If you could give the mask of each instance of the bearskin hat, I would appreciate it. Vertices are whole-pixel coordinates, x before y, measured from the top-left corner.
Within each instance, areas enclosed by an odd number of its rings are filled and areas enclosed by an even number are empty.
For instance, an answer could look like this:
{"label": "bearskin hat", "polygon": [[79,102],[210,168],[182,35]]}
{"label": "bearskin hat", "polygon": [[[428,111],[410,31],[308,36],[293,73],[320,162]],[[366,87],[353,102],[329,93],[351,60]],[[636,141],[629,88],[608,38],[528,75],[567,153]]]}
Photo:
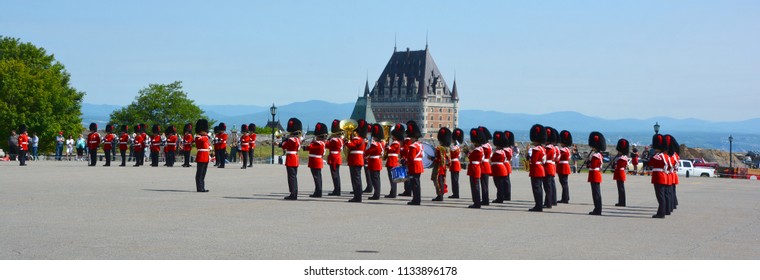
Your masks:
{"label": "bearskin hat", "polygon": [[472,128],[470,131],[470,139],[472,143],[475,143],[482,144],[486,142],[486,139],[482,132],[483,131],[478,128]]}
{"label": "bearskin hat", "polygon": [[557,143],[559,139],[558,131],[556,129],[547,126],[546,128],[545,126],[547,136],[546,139],[546,143],[550,144],[555,143]]}
{"label": "bearskin hat", "polygon": [[248,126],[248,131],[251,133],[255,133],[256,129],[256,125],[254,123],[250,123]]}
{"label": "bearskin hat", "polygon": [[462,129],[458,128],[456,128],[452,133],[452,142],[454,142],[458,144],[462,144],[464,140],[464,133]]}
{"label": "bearskin hat", "polygon": [[499,131],[495,131],[493,134],[493,144],[498,147],[502,148],[507,147],[507,140],[503,132]]}
{"label": "bearskin hat", "polygon": [[559,142],[565,145],[566,146],[572,146],[573,142],[571,133],[569,131],[565,130],[564,130],[560,132],[559,137]]}
{"label": "bearskin hat", "polygon": [[406,131],[406,136],[412,138],[421,138],[421,131],[416,121],[409,121],[407,122]]}
{"label": "bearskin hat", "polygon": [[128,125],[122,125],[121,128],[121,132],[122,132],[126,133],[128,130]]}
{"label": "bearskin hat", "polygon": [[660,134],[657,134],[653,135],[651,147],[653,149],[657,149],[663,151],[668,149],[666,149],[662,148],[666,145],[664,145],[665,141],[664,136]]}
{"label": "bearskin hat", "polygon": [[680,155],[680,146],[675,137],[671,136],[671,139],[670,148],[672,151],[672,153],[679,153]]}
{"label": "bearskin hat", "polygon": [[113,125],[111,124],[107,124],[105,130],[107,133],[111,133],[113,130]]}
{"label": "bearskin hat", "polygon": [[192,132],[192,129],[193,127],[191,123],[186,123],[184,127],[184,133],[188,133]]}
{"label": "bearskin hat", "polygon": [[142,122],[139,126],[140,130],[141,133],[145,133],[146,129],[147,129],[147,125],[143,123]]}
{"label": "bearskin hat", "polygon": [[141,132],[141,124],[138,124],[134,126],[134,133],[138,133]]}
{"label": "bearskin hat", "polygon": [[624,139],[619,139],[619,141],[617,143],[616,150],[619,152],[624,155],[628,155],[630,152],[630,144],[628,140]]}
{"label": "bearskin hat", "polygon": [[290,133],[294,133],[302,131],[302,125],[301,121],[297,118],[290,118],[287,123],[286,131]]}
{"label": "bearskin hat", "polygon": [[223,122],[221,122],[218,126],[220,132],[226,131],[226,124]]}
{"label": "bearskin hat", "polygon": [[335,118],[332,122],[331,127],[331,133],[337,133],[341,131],[340,124],[340,120],[336,119]]}
{"label": "bearskin hat", "polygon": [[511,147],[515,145],[515,141],[514,134],[510,131],[504,131],[503,133],[505,137],[506,141],[506,146],[503,147]]}
{"label": "bearskin hat", "polygon": [[485,137],[486,142],[491,140],[492,138],[492,136],[490,132],[486,127],[481,126],[477,128],[481,131]]}
{"label": "bearskin hat", "polygon": [[403,124],[397,123],[393,128],[391,132],[391,135],[394,139],[399,140],[403,140],[405,133],[405,128]]}
{"label": "bearskin hat", "polygon": [[27,132],[27,126],[25,124],[21,124],[19,127],[19,133],[23,134],[23,133]]}
{"label": "bearskin hat", "polygon": [[445,127],[443,127],[438,130],[437,136],[438,142],[439,140],[439,145],[447,147],[451,145],[452,141],[452,132],[449,128]]}
{"label": "bearskin hat", "polygon": [[175,129],[177,128],[172,125],[169,125],[167,128],[166,132],[171,134],[175,134],[177,130]]}
{"label": "bearskin hat", "polygon": [[153,134],[159,134],[160,132],[160,126],[158,124],[154,124],[152,127],[152,130],[151,130]]}
{"label": "bearskin hat", "polygon": [[606,151],[606,141],[602,133],[595,131],[591,133],[590,132],[588,143],[589,146],[596,149],[596,150],[601,152]]}
{"label": "bearskin hat", "polygon": [[248,131],[248,125],[246,124],[242,124],[241,127],[240,131],[242,132],[240,133],[247,133]]}
{"label": "bearskin hat", "polygon": [[323,136],[327,134],[328,134],[328,132],[326,124],[319,122],[315,125],[314,132],[314,134],[318,136]]}
{"label": "bearskin hat", "polygon": [[384,139],[385,137],[384,131],[383,127],[379,124],[375,123],[377,124],[373,124],[372,127],[371,133],[373,138],[378,139]]}
{"label": "bearskin hat", "polygon": [[357,122],[357,126],[355,130],[356,134],[357,132],[358,137],[365,138],[366,138],[368,132],[371,128],[371,125],[367,123],[365,119],[359,119]]}
{"label": "bearskin hat", "polygon": [[205,119],[198,119],[195,125],[195,133],[199,133],[202,131],[208,132],[209,128],[209,124],[207,120]]}
{"label": "bearskin hat", "polygon": [[667,152],[668,155],[672,156],[676,151],[677,153],[676,149],[680,149],[677,142],[673,136],[669,134],[668,134],[664,136],[665,140],[665,147],[662,151]]}
{"label": "bearskin hat", "polygon": [[539,124],[536,124],[531,127],[530,134],[530,140],[537,143],[542,144],[546,142],[547,134],[546,136],[546,131],[545,127]]}
{"label": "bearskin hat", "polygon": [[89,130],[92,132],[96,132],[97,130],[97,124],[93,122],[93,124],[92,122],[89,126]]}

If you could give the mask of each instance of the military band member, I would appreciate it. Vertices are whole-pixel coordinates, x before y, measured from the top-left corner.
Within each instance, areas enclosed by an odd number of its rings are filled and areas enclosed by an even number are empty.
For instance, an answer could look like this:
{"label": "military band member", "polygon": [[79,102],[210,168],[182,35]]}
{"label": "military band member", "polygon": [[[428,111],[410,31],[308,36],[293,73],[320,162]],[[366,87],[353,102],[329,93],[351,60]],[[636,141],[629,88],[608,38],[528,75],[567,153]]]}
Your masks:
{"label": "military band member", "polygon": [[505,185],[506,185],[504,197],[504,201],[511,201],[511,180],[512,168],[511,164],[513,157],[513,149],[511,148],[515,146],[514,134],[510,131],[504,131],[504,135],[507,140],[507,146],[503,149],[505,154],[506,160],[504,164],[507,170],[507,174],[505,180]]}
{"label": "military band member", "polygon": [[420,205],[421,201],[421,197],[420,178],[423,171],[423,148],[419,140],[421,136],[421,132],[419,127],[415,121],[407,121],[406,136],[410,138],[411,142],[408,149],[405,154],[405,158],[410,185],[413,199],[406,204],[410,205]]}
{"label": "military band member", "polygon": [[450,166],[452,193],[453,194],[447,198],[455,199],[459,199],[459,174],[461,170],[461,166],[460,159],[461,149],[460,145],[463,144],[464,137],[464,133],[462,129],[456,128],[452,133],[452,141],[453,145],[450,150],[450,157],[451,161]]}
{"label": "military band member", "polygon": [[570,164],[571,154],[570,148],[573,144],[571,132],[564,130],[560,132],[559,136],[560,146],[561,144],[559,161],[557,165],[557,172],[562,189],[561,199],[557,203],[569,203],[569,192],[568,177],[572,172]]}
{"label": "military band member", "polygon": [[190,162],[190,153],[192,149],[193,141],[193,137],[192,132],[193,128],[191,123],[187,123],[184,127],[183,131],[184,135],[183,136],[182,149],[184,158],[184,162],[183,167],[191,167]]}
{"label": "military band member", "polygon": [[323,158],[326,148],[325,140],[328,133],[326,124],[321,123],[317,123],[314,129],[315,139],[309,144],[308,148],[309,154],[308,163],[315,185],[314,193],[309,196],[317,198],[322,197],[322,178]]}
{"label": "military band member", "polygon": [[357,128],[353,131],[352,138],[345,144],[349,151],[348,156],[348,162],[353,192],[354,197],[348,201],[350,202],[362,202],[362,190],[361,171],[364,164],[364,153],[366,144],[364,140],[368,130],[368,125],[366,121],[362,119],[357,121]]}
{"label": "military band member", "polygon": [[614,206],[625,207],[626,203],[625,184],[627,170],[628,160],[627,154],[628,155],[630,151],[630,143],[625,139],[619,139],[616,148],[618,152],[616,159],[613,163],[613,180],[615,180],[617,184],[618,196],[618,203]]}
{"label": "military band member", "polygon": [[239,140],[242,159],[242,165],[241,169],[246,169],[248,165],[249,152],[250,148],[250,138],[248,132],[248,125],[242,123],[241,128],[241,135]]}
{"label": "military band member", "polygon": [[542,204],[543,191],[542,187],[546,174],[544,169],[544,165],[546,160],[546,152],[543,145],[546,141],[546,131],[545,127],[539,124],[536,124],[531,127],[530,134],[531,145],[534,147],[530,149],[529,172],[529,176],[531,180],[531,186],[535,202],[535,206],[528,210],[534,212],[543,212],[543,202]]}
{"label": "military band member", "polygon": [[95,166],[97,161],[97,151],[99,146],[101,142],[101,136],[97,132],[97,124],[91,122],[90,127],[90,132],[87,137],[87,144],[89,151],[90,158],[90,162],[88,166]]}
{"label": "military band member", "polygon": [[118,141],[121,158],[121,164],[118,166],[122,167],[126,166],[126,152],[129,148],[129,144],[130,138],[127,132],[128,132],[128,126],[126,125],[122,125],[121,128],[121,134],[119,137],[119,143]]}
{"label": "military band member", "polygon": [[588,213],[591,215],[602,215],[602,199],[600,187],[602,181],[601,168],[603,161],[603,155],[600,153],[606,151],[606,141],[603,135],[599,132],[594,132],[590,133],[588,143],[592,150],[588,167],[589,174],[588,175],[588,182],[590,183],[592,192],[592,197],[594,204],[594,210]]}
{"label": "military band member", "polygon": [[178,142],[178,138],[176,134],[176,129],[174,126],[170,125],[167,129],[168,136],[167,137],[166,146],[165,151],[166,149],[166,166],[173,167],[176,157],[176,153]]}
{"label": "military band member", "polygon": [[[410,137],[405,137],[402,143],[401,142],[400,158],[403,162],[409,149],[409,146],[413,143]],[[403,187],[404,189],[402,193],[398,194],[398,196],[412,196],[411,184],[410,180],[407,180],[403,182]],[[406,132],[405,131],[405,136],[406,136]],[[408,172],[407,175],[409,175]]]}
{"label": "military band member", "polygon": [[288,185],[290,194],[283,199],[288,200],[297,200],[298,189],[297,174],[298,168],[300,164],[298,156],[298,152],[301,146],[301,141],[302,125],[300,120],[296,118],[289,118],[286,129],[289,134],[288,138],[280,145],[286,155],[285,164],[287,173]]}
{"label": "military band member", "polygon": [[468,206],[468,208],[481,208],[481,196],[480,185],[482,173],[481,170],[481,162],[484,157],[483,151],[480,145],[487,141],[481,130],[477,128],[472,128],[470,131],[470,137],[472,145],[475,147],[468,155],[469,164],[468,165],[467,174],[469,177],[471,193],[473,204]]}
{"label": "military band member", "polygon": [[665,187],[670,181],[665,172],[667,166],[666,159],[663,152],[667,150],[667,147],[664,136],[660,134],[654,134],[652,142],[651,149],[654,154],[649,160],[647,164],[651,168],[651,183],[653,184],[656,197],[658,204],[658,209],[656,214],[651,217],[653,218],[665,218],[666,210],[665,193]]}
{"label": "military band member", "polygon": [[678,202],[676,188],[679,183],[679,178],[677,173],[678,169],[678,166],[680,162],[680,147],[675,137],[671,136],[671,140],[669,148],[669,154],[672,159],[671,161],[671,165],[673,169],[671,171],[672,193],[671,195],[672,199],[672,207],[671,212],[677,208]]}
{"label": "military band member", "polygon": [[334,188],[332,192],[328,193],[329,196],[341,196],[341,186],[339,169],[342,163],[342,158],[343,140],[340,136],[341,130],[339,120],[335,119],[331,125],[331,134],[326,146],[329,152],[327,163],[330,169],[330,172]]}
{"label": "military band member", "polygon": [[254,151],[256,147],[256,139],[257,135],[255,131],[256,131],[256,126],[253,122],[248,125],[249,137],[249,146],[248,157],[249,161],[248,163],[248,167],[252,167],[252,164],[254,156]]}
{"label": "military band member", "polygon": [[143,157],[144,145],[145,138],[143,138],[142,131],[142,124],[137,124],[134,128],[134,137],[132,141],[134,158],[135,162],[134,167],[138,167],[141,165]]}
{"label": "military band member", "polygon": [[25,124],[21,124],[19,128],[19,133],[20,133],[17,140],[18,142],[19,156],[18,154],[19,165],[22,166],[27,166],[26,161],[26,156],[28,152],[29,143],[29,139],[27,131],[27,128]]}
{"label": "military band member", "polygon": [[545,127],[546,131],[546,142],[544,146],[546,157],[544,165],[545,175],[543,185],[543,189],[545,193],[545,198],[543,207],[546,209],[551,209],[553,205],[556,205],[555,201],[556,195],[554,194],[556,190],[555,182],[556,171],[555,158],[558,156],[553,143],[556,142],[557,135],[552,127]]}
{"label": "military band member", "polygon": [[669,181],[665,189],[666,205],[666,215],[670,215],[674,208],[675,201],[674,192],[674,186],[677,180],[676,167],[677,162],[675,156],[673,146],[675,138],[668,134],[669,135],[665,135],[666,147],[664,154],[667,160],[668,165],[667,166],[666,173]]}
{"label": "military band member", "polygon": [[214,147],[217,152],[217,156],[216,161],[218,165],[217,168],[225,168],[226,159],[227,155],[227,150],[226,152],[227,146],[228,135],[226,132],[226,126],[223,122],[219,124],[219,133],[217,137],[218,147]]}
{"label": "military band member", "polygon": [[159,125],[155,124],[152,127],[152,131],[153,135],[151,139],[150,149],[151,167],[158,167],[160,149],[161,141],[160,129]]}
{"label": "military band member", "polygon": [[451,146],[452,134],[451,130],[446,127],[442,127],[437,134],[437,139],[439,144],[435,151],[435,156],[433,162],[433,167],[431,173],[431,179],[434,183],[436,193],[436,197],[431,201],[443,201],[444,195],[448,191],[446,183],[446,174],[451,162],[449,147]]}
{"label": "military band member", "polygon": [[145,152],[149,147],[151,140],[147,134],[146,132],[147,128],[147,125],[143,123],[143,124],[140,125],[140,133],[142,141],[141,145],[140,160],[140,166],[144,165],[144,161],[146,156]]}
{"label": "military band member", "polygon": [[113,125],[111,124],[107,124],[105,129],[106,133],[102,139],[104,154],[106,162],[103,166],[110,166],[112,152],[113,146],[113,140],[115,139],[115,135],[111,132],[113,132]]}
{"label": "military band member", "polygon": [[489,191],[489,184],[490,174],[492,173],[490,161],[493,151],[493,149],[489,142],[492,138],[490,131],[486,127],[480,126],[479,128],[485,137],[485,142],[481,143],[480,147],[483,153],[483,158],[481,161],[481,188],[482,198],[481,205],[487,206],[490,204]]}
{"label": "military band member", "polygon": [[397,122],[391,132],[391,141],[388,145],[386,155],[386,167],[390,184],[390,193],[384,197],[389,198],[395,198],[397,195],[397,183],[393,181],[392,174],[392,169],[400,166],[400,162],[401,142],[404,138],[404,132],[405,130],[403,125]]}
{"label": "military band member", "polygon": [[205,188],[205,178],[210,158],[210,154],[211,142],[208,135],[208,121],[205,119],[201,119],[196,122],[195,129],[196,135],[194,142],[197,149],[196,158],[196,163],[197,167],[195,181],[196,179],[196,186],[197,192],[208,192],[209,190]]}
{"label": "military band member", "polygon": [[366,152],[367,164],[367,168],[369,168],[369,176],[373,192],[372,196],[367,199],[372,200],[379,200],[381,191],[380,172],[383,166],[381,157],[384,151],[385,142],[383,144],[384,135],[384,131],[382,126],[378,124],[373,124],[371,132],[372,142]]}
{"label": "military band member", "polygon": [[492,138],[495,149],[491,158],[492,177],[497,191],[496,195],[496,199],[491,202],[494,203],[503,203],[507,198],[507,178],[509,174],[507,167],[509,161],[507,158],[507,151],[505,151],[509,146],[508,139],[505,133],[500,131],[495,131]]}

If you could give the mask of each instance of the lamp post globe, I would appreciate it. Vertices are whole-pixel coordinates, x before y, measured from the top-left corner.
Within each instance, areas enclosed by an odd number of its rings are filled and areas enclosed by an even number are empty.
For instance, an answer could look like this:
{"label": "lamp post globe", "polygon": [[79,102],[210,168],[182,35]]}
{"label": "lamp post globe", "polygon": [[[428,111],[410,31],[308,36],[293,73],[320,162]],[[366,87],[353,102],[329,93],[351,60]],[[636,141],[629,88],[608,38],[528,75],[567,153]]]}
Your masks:
{"label": "lamp post globe", "polygon": [[660,126],[658,122],[655,122],[657,123],[653,126],[654,128],[655,134],[658,134],[660,129]]}

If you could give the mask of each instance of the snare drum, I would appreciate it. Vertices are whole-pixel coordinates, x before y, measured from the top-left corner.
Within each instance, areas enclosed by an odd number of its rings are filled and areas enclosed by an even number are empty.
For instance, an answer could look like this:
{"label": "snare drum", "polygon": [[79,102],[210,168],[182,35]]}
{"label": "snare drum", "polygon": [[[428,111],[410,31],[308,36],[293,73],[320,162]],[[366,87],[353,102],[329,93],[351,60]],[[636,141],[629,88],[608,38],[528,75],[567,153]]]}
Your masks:
{"label": "snare drum", "polygon": [[406,166],[399,166],[391,169],[391,174],[392,180],[395,184],[396,183],[404,182],[410,179],[408,178],[407,177],[407,170]]}

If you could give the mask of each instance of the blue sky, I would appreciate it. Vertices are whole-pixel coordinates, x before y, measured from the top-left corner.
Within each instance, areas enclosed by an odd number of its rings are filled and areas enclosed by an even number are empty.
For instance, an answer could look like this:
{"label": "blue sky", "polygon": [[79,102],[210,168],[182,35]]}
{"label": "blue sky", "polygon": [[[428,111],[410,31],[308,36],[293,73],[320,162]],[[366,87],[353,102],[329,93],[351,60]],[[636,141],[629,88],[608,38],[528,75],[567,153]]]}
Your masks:
{"label": "blue sky", "polygon": [[150,84],[182,80],[189,96],[199,104],[281,104],[316,99],[339,103],[354,102],[368,75],[372,85],[392,54],[395,36],[398,48],[424,49],[427,33],[430,50],[450,87],[456,75],[462,108],[536,114],[561,111],[574,111],[605,118],[691,117],[720,121],[760,118],[760,1],[632,1],[247,1],[5,1],[0,19],[0,35],[15,37],[45,48],[67,67],[75,87],[86,92],[85,103],[126,105],[133,100],[138,90]]}

